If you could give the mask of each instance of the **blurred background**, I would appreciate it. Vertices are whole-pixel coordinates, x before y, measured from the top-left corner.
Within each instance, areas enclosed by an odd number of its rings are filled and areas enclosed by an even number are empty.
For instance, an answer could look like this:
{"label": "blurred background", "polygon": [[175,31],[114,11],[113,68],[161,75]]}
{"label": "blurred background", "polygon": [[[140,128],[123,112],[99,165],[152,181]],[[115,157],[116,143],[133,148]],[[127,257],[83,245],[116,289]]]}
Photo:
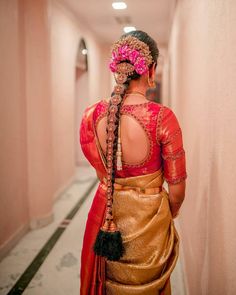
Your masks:
{"label": "blurred background", "polygon": [[186,198],[176,222],[181,241],[180,258],[172,277],[172,291],[174,295],[236,295],[236,230],[236,198],[234,188],[236,181],[235,165],[236,127],[236,7],[235,0],[126,0],[119,4],[111,0],[0,0],[0,95],[1,99],[0,112],[0,158],[0,294],[79,294],[80,255],[86,218],[98,183],[95,173],[82,154],[79,143],[79,127],[83,111],[91,104],[110,95],[114,79],[108,69],[110,47],[124,32],[137,29],[145,31],[155,39],[160,51],[156,77],[157,87],[147,93],[149,98],[172,108],[176,114],[182,127],[188,172]]}

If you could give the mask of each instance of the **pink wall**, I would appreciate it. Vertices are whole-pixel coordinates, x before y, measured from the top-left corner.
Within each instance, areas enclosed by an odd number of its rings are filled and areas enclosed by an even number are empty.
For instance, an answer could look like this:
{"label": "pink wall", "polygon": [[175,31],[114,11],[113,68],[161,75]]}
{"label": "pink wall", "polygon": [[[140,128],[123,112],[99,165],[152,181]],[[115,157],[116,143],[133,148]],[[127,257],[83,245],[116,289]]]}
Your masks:
{"label": "pink wall", "polygon": [[0,142],[1,147],[0,160],[1,166],[0,173],[0,253],[8,240],[14,239],[22,230],[24,233],[28,226],[28,215],[27,188],[27,158],[26,149],[27,145],[26,138],[26,104],[24,82],[24,45],[20,36],[23,30],[23,24],[18,5],[18,1],[0,1],[0,53],[1,51],[0,66],[1,75],[0,84],[1,93],[0,122],[1,129]]}
{"label": "pink wall", "polygon": [[28,183],[28,198],[31,227],[37,227],[45,224],[52,220],[53,189],[53,162],[52,129],[52,114],[50,64],[50,36],[47,7],[48,1],[46,0],[34,2],[30,0],[24,0],[24,22],[25,33],[24,37],[25,45],[25,68],[27,111],[27,155],[28,175],[27,179]]}
{"label": "pink wall", "polygon": [[[106,45],[100,43],[86,27],[82,25],[72,11],[58,1],[51,0],[49,8],[51,31],[51,66],[52,88],[53,121],[54,183],[55,196],[57,196],[62,189],[71,182],[74,176],[76,159],[76,152],[81,156],[81,163],[84,159],[83,154],[75,150],[76,146],[75,141],[79,137],[75,138],[75,133],[78,137],[79,126],[82,115],[82,111],[90,104],[100,99],[102,94],[109,93],[109,76],[101,75],[107,57],[103,56],[103,53],[106,49]],[[82,81],[76,83],[76,58],[81,38],[84,38],[88,51],[88,75],[85,87],[81,91],[77,88],[82,86]],[[75,108],[80,108],[77,113],[75,115]]]}
{"label": "pink wall", "polygon": [[75,69],[77,52],[81,36],[86,40],[89,53],[89,61],[90,67],[88,75],[90,90],[87,94],[81,89],[80,97],[83,102],[83,108],[100,98],[101,93],[109,92],[110,78],[97,75],[105,62],[102,54],[105,45],[100,43],[91,33],[80,25],[75,15],[58,1],[52,0],[33,1],[29,0],[4,0],[0,2],[1,75],[0,85],[1,97],[1,144],[0,221],[0,259],[17,241],[29,228],[37,228],[50,222],[53,217],[52,211],[54,198],[74,180],[76,163],[75,150],[76,133],[79,127],[75,121],[76,77]]}
{"label": "pink wall", "polygon": [[1,221],[0,244],[0,257],[28,230],[29,226],[33,228],[42,226],[52,220],[53,188],[52,136],[50,86],[50,63],[49,30],[47,18],[47,1],[33,2],[29,0],[23,1],[1,1],[1,62],[1,96],[2,100],[1,107],[1,128],[4,132],[1,136],[1,198],[0,215]]}
{"label": "pink wall", "polygon": [[213,295],[222,294],[233,295],[236,291],[236,236],[235,232],[236,216],[236,200],[234,188],[236,180],[234,171],[236,138],[236,85],[235,81],[236,65],[236,1],[186,0],[178,1],[174,18],[169,47],[168,62],[165,66],[164,74],[165,80],[164,103],[170,105],[176,113],[182,126],[186,151],[188,175],[186,198],[179,218],[181,230],[182,246],[182,256],[184,259],[185,277],[189,295]]}

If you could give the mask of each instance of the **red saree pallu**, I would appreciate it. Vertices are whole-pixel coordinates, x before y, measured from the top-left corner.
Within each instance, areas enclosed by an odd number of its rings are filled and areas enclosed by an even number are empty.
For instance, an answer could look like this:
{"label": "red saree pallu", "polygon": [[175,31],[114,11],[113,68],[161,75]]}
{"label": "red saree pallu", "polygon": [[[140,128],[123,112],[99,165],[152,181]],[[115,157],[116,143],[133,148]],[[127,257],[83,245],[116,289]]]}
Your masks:
{"label": "red saree pallu", "polygon": [[87,294],[100,295],[105,294],[105,262],[103,257],[98,256],[94,254],[92,247],[95,241],[97,233],[102,225],[106,206],[106,198],[103,189],[99,186],[95,195],[91,208],[89,212],[84,236],[83,245],[81,256],[81,285],[80,294],[83,295]]}
{"label": "red saree pallu", "polygon": [[[93,250],[93,246],[98,232],[102,224],[105,217],[106,201],[106,197],[104,189],[99,185],[89,212],[84,235],[83,244],[81,255],[81,262],[80,277],[81,281],[80,290],[80,295],[101,295],[105,294],[105,263],[104,258],[96,255]],[[94,106],[90,106],[84,114],[80,129],[80,139],[81,147],[86,157],[95,169],[99,177],[106,176],[106,171],[97,147],[96,138],[94,133],[93,118],[93,114]]]}

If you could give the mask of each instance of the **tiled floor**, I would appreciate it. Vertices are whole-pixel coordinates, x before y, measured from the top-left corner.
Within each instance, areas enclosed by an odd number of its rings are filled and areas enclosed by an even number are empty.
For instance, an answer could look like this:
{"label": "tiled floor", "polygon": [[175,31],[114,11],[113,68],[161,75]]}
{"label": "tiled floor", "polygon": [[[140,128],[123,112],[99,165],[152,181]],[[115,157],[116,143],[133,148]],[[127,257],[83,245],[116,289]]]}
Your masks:
{"label": "tiled floor", "polygon": [[[38,271],[35,275],[23,294],[31,295],[79,295],[79,289],[80,283],[79,279],[80,263],[80,257],[82,245],[82,240],[88,211],[90,207],[97,185],[96,185],[75,216],[55,245]],[[90,168],[83,167],[78,169],[77,180],[66,192],[59,197],[54,206],[55,221],[44,228],[32,231],[25,235],[22,239],[3,261],[0,264],[0,295],[6,295],[44,244],[67,214],[71,210],[86,191],[96,179],[96,173]],[[173,295],[185,295],[181,265],[181,256],[171,278]]]}

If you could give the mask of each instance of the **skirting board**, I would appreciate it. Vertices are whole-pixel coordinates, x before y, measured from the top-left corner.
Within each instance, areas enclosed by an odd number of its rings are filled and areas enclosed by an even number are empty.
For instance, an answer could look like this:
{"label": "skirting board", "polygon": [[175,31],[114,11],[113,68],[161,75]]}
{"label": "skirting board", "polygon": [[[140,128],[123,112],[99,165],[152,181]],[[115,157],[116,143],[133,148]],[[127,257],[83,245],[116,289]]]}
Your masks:
{"label": "skirting board", "polygon": [[24,235],[29,231],[30,227],[29,223],[27,223],[23,225],[8,239],[8,240],[3,243],[5,244],[0,245],[0,261],[10,252]]}

